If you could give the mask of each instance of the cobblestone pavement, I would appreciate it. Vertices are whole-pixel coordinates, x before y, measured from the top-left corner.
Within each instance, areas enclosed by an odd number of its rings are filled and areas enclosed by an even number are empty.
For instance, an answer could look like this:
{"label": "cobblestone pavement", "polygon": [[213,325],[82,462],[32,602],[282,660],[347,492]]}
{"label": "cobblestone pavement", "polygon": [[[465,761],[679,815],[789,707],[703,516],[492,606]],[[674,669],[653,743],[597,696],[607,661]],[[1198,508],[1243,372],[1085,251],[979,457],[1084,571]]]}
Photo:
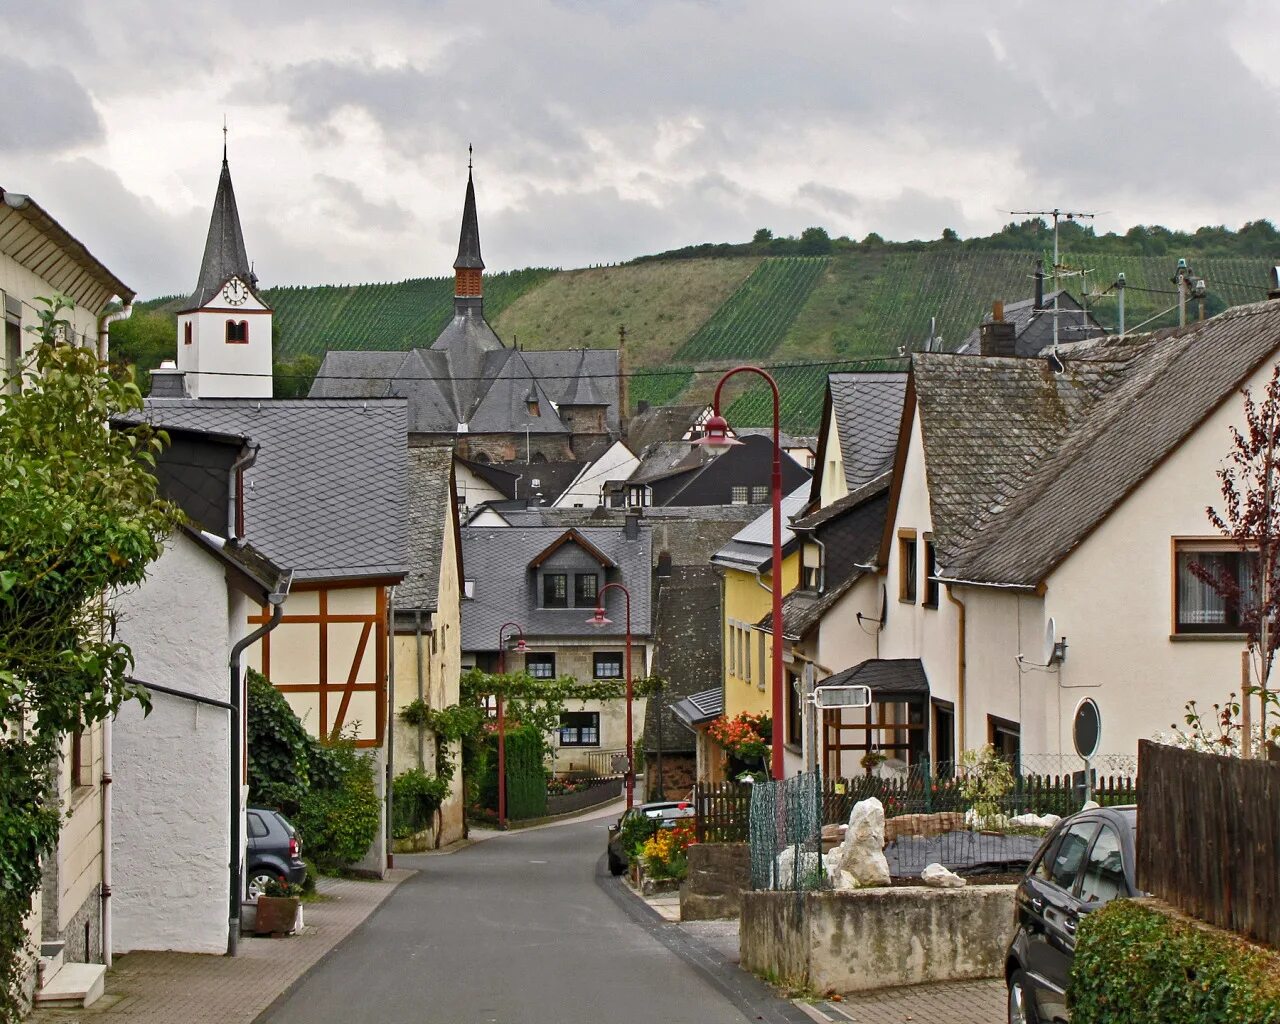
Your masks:
{"label": "cobblestone pavement", "polygon": [[248,1024],[369,916],[412,871],[396,870],[383,882],[348,879],[319,879],[318,890],[327,899],[304,905],[305,928],[299,935],[278,939],[243,937],[236,957],[174,953],[134,952],[117,958],[106,980],[106,993],[87,1010],[39,1010],[30,1017],[33,1024],[68,1024],[101,1018],[101,1024],[174,1024]]}
{"label": "cobblestone pavement", "polygon": [[1006,1020],[1004,984],[1000,979],[923,985],[850,995],[841,1003],[821,1002],[811,1005],[823,1018],[836,1024],[951,1024],[1002,1024]]}

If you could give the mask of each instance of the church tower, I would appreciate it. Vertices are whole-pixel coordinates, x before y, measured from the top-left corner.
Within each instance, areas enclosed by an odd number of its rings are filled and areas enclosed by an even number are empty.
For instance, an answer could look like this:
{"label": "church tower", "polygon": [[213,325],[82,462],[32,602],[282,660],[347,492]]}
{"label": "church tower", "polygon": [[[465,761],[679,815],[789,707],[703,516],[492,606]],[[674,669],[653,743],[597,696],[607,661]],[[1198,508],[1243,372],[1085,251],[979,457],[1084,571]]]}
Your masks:
{"label": "church tower", "polygon": [[455,315],[483,317],[483,274],[484,264],[481,256],[475,194],[470,159],[468,165],[468,176],[457,258],[453,264],[455,271]]}
{"label": "church tower", "polygon": [[223,161],[196,290],[177,317],[177,368],[183,375],[186,393],[192,398],[272,398],[272,310],[258,295],[257,278],[247,257],[224,143]]}

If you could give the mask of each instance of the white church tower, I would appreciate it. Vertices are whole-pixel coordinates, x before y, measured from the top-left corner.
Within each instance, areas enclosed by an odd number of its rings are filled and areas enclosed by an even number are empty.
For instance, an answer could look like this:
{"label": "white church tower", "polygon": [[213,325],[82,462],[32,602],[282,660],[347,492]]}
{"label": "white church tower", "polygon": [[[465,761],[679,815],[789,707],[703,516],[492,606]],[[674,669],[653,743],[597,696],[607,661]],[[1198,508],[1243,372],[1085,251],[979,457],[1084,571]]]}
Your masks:
{"label": "white church tower", "polygon": [[246,254],[224,143],[224,157],[196,290],[177,317],[177,364],[188,396],[194,398],[272,398],[272,309],[258,296],[257,280]]}

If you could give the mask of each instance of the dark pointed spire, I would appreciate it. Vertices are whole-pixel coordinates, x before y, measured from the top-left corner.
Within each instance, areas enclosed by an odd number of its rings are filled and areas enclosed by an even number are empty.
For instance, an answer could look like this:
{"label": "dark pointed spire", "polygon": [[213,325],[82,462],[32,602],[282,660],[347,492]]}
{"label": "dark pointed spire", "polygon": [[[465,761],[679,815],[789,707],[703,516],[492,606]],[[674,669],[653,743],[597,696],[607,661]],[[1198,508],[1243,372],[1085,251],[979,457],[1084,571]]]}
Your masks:
{"label": "dark pointed spire", "polygon": [[226,154],[226,142],[224,125],[224,152],[219,180],[197,286],[187,306],[194,309],[207,305],[218,293],[229,278],[238,277],[251,287],[255,284],[254,274],[246,252]]}
{"label": "dark pointed spire", "polygon": [[476,206],[469,147],[468,181],[466,189],[458,252],[454,265],[454,270],[484,270],[484,264],[481,255]]}

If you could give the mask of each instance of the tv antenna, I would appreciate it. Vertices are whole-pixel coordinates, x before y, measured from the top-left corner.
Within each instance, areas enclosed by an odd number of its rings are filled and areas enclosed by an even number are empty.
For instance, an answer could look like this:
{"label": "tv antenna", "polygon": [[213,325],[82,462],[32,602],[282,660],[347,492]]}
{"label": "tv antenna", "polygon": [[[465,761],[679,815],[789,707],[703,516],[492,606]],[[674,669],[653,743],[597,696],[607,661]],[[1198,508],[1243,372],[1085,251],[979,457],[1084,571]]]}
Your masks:
{"label": "tv antenna", "polygon": [[1058,347],[1058,327],[1060,278],[1059,225],[1061,220],[1073,222],[1079,219],[1093,219],[1096,215],[1092,212],[1062,210],[1056,207],[1050,210],[1038,210],[1010,211],[1010,216],[1029,216],[1041,218],[1052,217],[1054,242],[1053,255],[1053,286],[1054,290],[1053,311],[1053,352],[1056,358]]}

